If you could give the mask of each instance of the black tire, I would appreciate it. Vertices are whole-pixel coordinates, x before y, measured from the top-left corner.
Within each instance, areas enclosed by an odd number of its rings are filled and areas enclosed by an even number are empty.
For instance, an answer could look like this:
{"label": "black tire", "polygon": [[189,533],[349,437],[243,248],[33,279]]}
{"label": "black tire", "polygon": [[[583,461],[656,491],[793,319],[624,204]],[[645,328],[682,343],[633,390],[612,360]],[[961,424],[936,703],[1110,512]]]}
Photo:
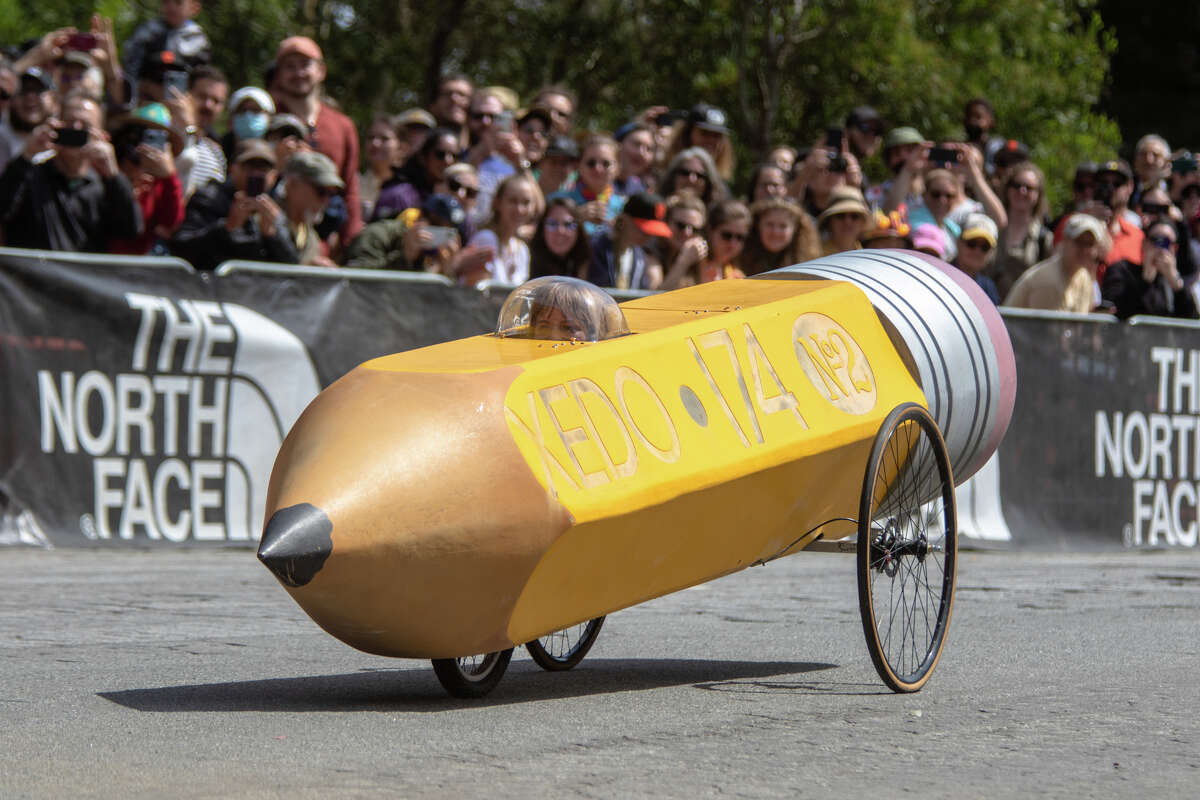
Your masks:
{"label": "black tire", "polygon": [[497,686],[504,674],[512,657],[513,648],[481,655],[432,660],[432,665],[439,681],[450,695],[461,698],[479,698],[485,696]]}
{"label": "black tire", "polygon": [[526,643],[525,647],[535,662],[544,669],[550,671],[559,671],[568,670],[580,663],[594,643],[605,620],[604,615],[580,624],[557,631],[530,642]]}
{"label": "black tire", "polygon": [[878,431],[865,474],[858,521],[857,568],[860,612],[868,648],[877,671],[884,683],[897,692],[916,692],[927,682],[941,655],[952,610],[956,571],[957,535],[954,487],[945,443],[934,420],[922,406],[907,403],[894,409]]}

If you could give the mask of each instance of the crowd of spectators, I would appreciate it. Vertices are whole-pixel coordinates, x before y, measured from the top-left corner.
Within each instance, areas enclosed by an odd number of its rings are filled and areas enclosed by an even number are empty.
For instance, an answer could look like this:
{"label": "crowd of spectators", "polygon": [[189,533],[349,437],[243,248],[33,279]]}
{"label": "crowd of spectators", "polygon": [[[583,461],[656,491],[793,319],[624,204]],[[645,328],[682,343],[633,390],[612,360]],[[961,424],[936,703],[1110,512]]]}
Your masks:
{"label": "crowd of spectators", "polygon": [[965,103],[961,138],[934,142],[910,125],[888,123],[875,109],[859,106],[804,147],[774,146],[739,185],[732,126],[723,110],[701,101],[684,111],[652,106],[610,132],[576,130],[576,97],[567,86],[548,86],[525,98],[505,86],[482,86],[466,75],[445,75],[425,108],[383,109],[359,130],[325,91],[326,67],[320,45],[303,35],[281,40],[258,86],[231,87],[200,24],[198,0],[162,0],[161,17],[145,22],[119,47],[110,20],[96,15],[87,32],[59,29],[0,60],[0,231],[5,245],[49,250],[176,255],[205,270],[229,259],[438,272],[465,286],[488,280],[514,284],[543,275],[571,275],[609,288],[654,289],[744,277],[812,258],[865,247],[898,247],[927,252],[960,267],[997,303],[1034,308],[1197,317],[1196,281],[1200,250],[1200,169],[1194,156],[1151,133],[1138,140],[1132,165],[1103,153],[1076,169],[1069,208],[1049,209],[1044,176],[1027,144],[1002,136],[991,104],[978,97]]}

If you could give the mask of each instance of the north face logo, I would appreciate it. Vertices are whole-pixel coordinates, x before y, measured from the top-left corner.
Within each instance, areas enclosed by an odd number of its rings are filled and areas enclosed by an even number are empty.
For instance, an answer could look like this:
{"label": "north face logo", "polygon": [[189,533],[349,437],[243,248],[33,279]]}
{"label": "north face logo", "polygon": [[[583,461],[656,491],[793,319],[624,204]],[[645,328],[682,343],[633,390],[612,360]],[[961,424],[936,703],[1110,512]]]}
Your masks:
{"label": "north face logo", "polygon": [[129,359],[130,371],[112,375],[99,371],[38,373],[42,452],[75,454],[92,459],[93,512],[80,517],[80,531],[89,538],[246,541],[257,539],[263,522],[266,489],[274,457],[287,431],[320,388],[314,367],[302,342],[286,329],[254,311],[236,304],[126,293],[127,306],[138,315],[138,328]]}

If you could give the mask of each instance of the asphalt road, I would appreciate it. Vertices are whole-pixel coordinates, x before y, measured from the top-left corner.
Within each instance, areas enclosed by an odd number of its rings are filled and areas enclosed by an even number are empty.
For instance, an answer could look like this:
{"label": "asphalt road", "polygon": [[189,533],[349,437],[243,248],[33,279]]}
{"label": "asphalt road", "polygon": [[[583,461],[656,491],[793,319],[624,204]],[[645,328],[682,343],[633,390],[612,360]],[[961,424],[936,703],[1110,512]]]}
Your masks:
{"label": "asphalt road", "polygon": [[428,663],[372,657],[350,650],[314,626],[248,551],[109,552],[0,550],[0,797],[219,797],[256,798],[465,796],[518,797],[857,797],[1077,797],[1194,796],[1200,778],[1200,553],[1121,553],[1102,556],[978,553],[964,555],[949,643],[931,682],[917,695],[893,695],[878,681],[866,651],[857,610],[852,557],[804,553],[612,615],[588,659],[571,673],[544,674],[520,650],[500,687],[482,702],[445,697]]}

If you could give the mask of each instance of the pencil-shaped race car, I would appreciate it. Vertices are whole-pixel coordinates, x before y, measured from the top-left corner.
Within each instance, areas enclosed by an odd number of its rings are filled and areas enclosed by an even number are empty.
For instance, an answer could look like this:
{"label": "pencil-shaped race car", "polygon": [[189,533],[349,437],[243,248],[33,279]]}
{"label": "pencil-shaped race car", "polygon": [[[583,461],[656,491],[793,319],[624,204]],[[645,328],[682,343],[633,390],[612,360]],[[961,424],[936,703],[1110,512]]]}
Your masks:
{"label": "pencil-shaped race car", "polygon": [[1013,355],[1002,321],[987,297],[958,270],[913,252],[864,250],[809,262],[748,280],[718,281],[618,304],[597,287],[569,278],[540,278],[514,290],[501,311],[497,332],[374,359],[349,372],[314,399],[284,440],[271,479],[259,557],[322,629],[370,654],[433,659],[438,678],[456,696],[481,696],[498,683],[514,647],[525,643],[541,665],[558,670],[578,663],[611,612],[807,548],[857,551],[862,617],[870,653],[883,680],[898,692],[922,687],[940,656],[952,607],[956,557],[954,476],[964,480],[988,459],[1008,426],[1015,390]]}

